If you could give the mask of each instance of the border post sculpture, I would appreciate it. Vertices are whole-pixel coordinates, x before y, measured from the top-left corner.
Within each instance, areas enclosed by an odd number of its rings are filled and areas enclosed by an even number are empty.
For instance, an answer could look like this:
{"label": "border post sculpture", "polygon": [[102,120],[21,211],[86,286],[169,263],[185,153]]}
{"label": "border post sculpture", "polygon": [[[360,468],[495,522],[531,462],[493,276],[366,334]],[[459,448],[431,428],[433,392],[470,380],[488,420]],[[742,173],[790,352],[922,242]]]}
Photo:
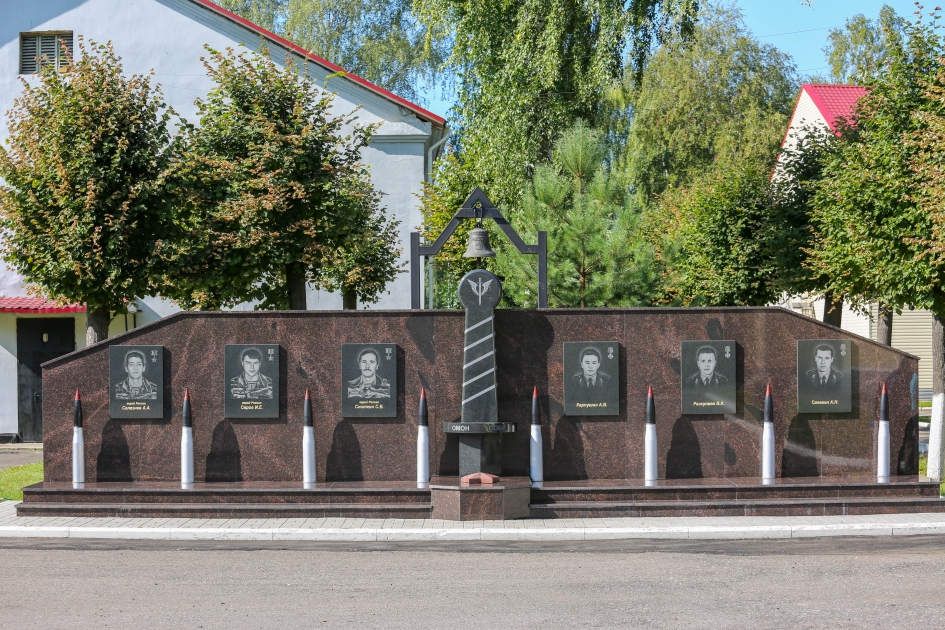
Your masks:
{"label": "border post sculpture", "polygon": [[458,288],[458,296],[466,311],[465,318],[461,422],[446,422],[443,429],[448,433],[459,433],[459,476],[482,472],[501,476],[501,433],[515,431],[515,423],[500,423],[498,417],[494,322],[494,310],[501,297],[501,287],[498,278],[486,270],[473,270],[463,277]]}

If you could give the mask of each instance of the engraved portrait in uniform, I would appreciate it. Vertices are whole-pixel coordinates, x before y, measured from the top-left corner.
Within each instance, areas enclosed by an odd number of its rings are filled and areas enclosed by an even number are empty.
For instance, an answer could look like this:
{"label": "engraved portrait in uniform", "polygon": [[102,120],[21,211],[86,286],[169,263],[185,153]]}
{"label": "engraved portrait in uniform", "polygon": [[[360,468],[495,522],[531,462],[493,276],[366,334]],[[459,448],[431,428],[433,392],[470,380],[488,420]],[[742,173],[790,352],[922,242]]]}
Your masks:
{"label": "engraved portrait in uniform", "polygon": [[736,413],[736,341],[682,341],[681,346],[681,412],[685,414],[708,415]]}
{"label": "engraved portrait in uniform", "polygon": [[379,344],[342,344],[342,417],[397,417],[397,344]]}
{"label": "engraved portrait in uniform", "polygon": [[594,415],[619,415],[619,344],[615,341],[610,342],[564,342],[563,351],[565,414],[571,416]]}
{"label": "engraved portrait in uniform", "polygon": [[111,418],[163,418],[163,346],[139,346],[122,345],[110,347],[110,388],[109,397]]}
{"label": "engraved portrait in uniform", "polygon": [[227,418],[279,418],[279,345],[226,345],[224,358],[225,366],[225,407]]}
{"label": "engraved portrait in uniform", "polygon": [[798,413],[852,412],[851,359],[852,342],[848,338],[839,340],[797,340],[798,372]]}

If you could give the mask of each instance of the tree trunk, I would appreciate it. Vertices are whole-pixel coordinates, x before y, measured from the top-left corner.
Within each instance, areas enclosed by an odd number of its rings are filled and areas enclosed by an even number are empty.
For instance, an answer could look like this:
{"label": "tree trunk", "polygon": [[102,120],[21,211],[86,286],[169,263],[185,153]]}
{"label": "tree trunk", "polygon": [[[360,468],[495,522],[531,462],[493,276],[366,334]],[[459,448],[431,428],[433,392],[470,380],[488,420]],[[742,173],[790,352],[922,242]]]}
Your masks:
{"label": "tree trunk", "polygon": [[342,296],[343,300],[343,310],[357,310],[357,294],[356,290],[352,288],[344,289]]}
{"label": "tree trunk", "polygon": [[289,306],[290,310],[297,311],[307,310],[306,289],[305,273],[301,266],[297,265],[286,265],[286,275],[289,298]]}
{"label": "tree trunk", "polygon": [[878,306],[877,335],[877,342],[891,347],[893,318],[893,310],[886,308],[881,302]]}
{"label": "tree trunk", "polygon": [[927,476],[934,481],[942,481],[943,465],[943,422],[945,418],[945,317],[938,315],[933,315],[932,338],[932,380],[933,402],[930,427]]}
{"label": "tree trunk", "polygon": [[108,338],[108,330],[111,319],[111,314],[108,308],[93,309],[92,307],[87,306],[86,319],[86,347],[90,346]]}
{"label": "tree trunk", "polygon": [[842,322],[842,310],[843,302],[842,298],[837,298],[831,293],[824,294],[824,304],[823,323],[835,326],[839,328]]}

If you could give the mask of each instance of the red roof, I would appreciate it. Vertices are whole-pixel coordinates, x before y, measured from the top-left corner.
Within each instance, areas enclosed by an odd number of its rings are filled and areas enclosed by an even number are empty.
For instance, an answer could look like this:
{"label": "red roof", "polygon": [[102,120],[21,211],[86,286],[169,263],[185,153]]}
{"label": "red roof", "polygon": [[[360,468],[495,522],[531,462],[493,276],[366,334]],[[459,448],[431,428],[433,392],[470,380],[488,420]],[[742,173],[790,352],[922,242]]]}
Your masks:
{"label": "red roof", "polygon": [[54,302],[41,297],[0,297],[0,312],[15,313],[82,313],[86,312],[86,306],[81,304],[74,304],[58,305]]}
{"label": "red roof", "polygon": [[868,93],[868,88],[863,86],[843,85],[805,84],[801,88],[807,92],[824,117],[831,131],[836,132],[836,123],[838,118],[844,118],[848,120],[852,118],[853,111],[859,99]]}
{"label": "red roof", "polygon": [[210,0],[190,0],[193,2],[239,24],[268,39],[311,60],[334,72],[344,72],[344,77],[387,99],[391,100],[411,110],[421,118],[438,126],[444,126],[446,121],[441,117],[366,80],[354,74],[347,72],[342,68],[251,22],[215,4]]}

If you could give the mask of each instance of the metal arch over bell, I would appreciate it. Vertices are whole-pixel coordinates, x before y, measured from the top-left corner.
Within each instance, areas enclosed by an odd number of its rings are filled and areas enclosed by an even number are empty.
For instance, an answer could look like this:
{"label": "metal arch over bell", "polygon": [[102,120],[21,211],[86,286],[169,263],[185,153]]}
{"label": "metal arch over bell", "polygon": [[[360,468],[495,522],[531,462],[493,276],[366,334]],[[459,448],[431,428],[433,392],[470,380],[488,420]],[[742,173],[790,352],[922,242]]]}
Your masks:
{"label": "metal arch over bell", "polygon": [[496,253],[490,248],[488,231],[481,227],[476,227],[469,231],[469,242],[467,250],[462,256],[466,258],[474,258],[495,257]]}

